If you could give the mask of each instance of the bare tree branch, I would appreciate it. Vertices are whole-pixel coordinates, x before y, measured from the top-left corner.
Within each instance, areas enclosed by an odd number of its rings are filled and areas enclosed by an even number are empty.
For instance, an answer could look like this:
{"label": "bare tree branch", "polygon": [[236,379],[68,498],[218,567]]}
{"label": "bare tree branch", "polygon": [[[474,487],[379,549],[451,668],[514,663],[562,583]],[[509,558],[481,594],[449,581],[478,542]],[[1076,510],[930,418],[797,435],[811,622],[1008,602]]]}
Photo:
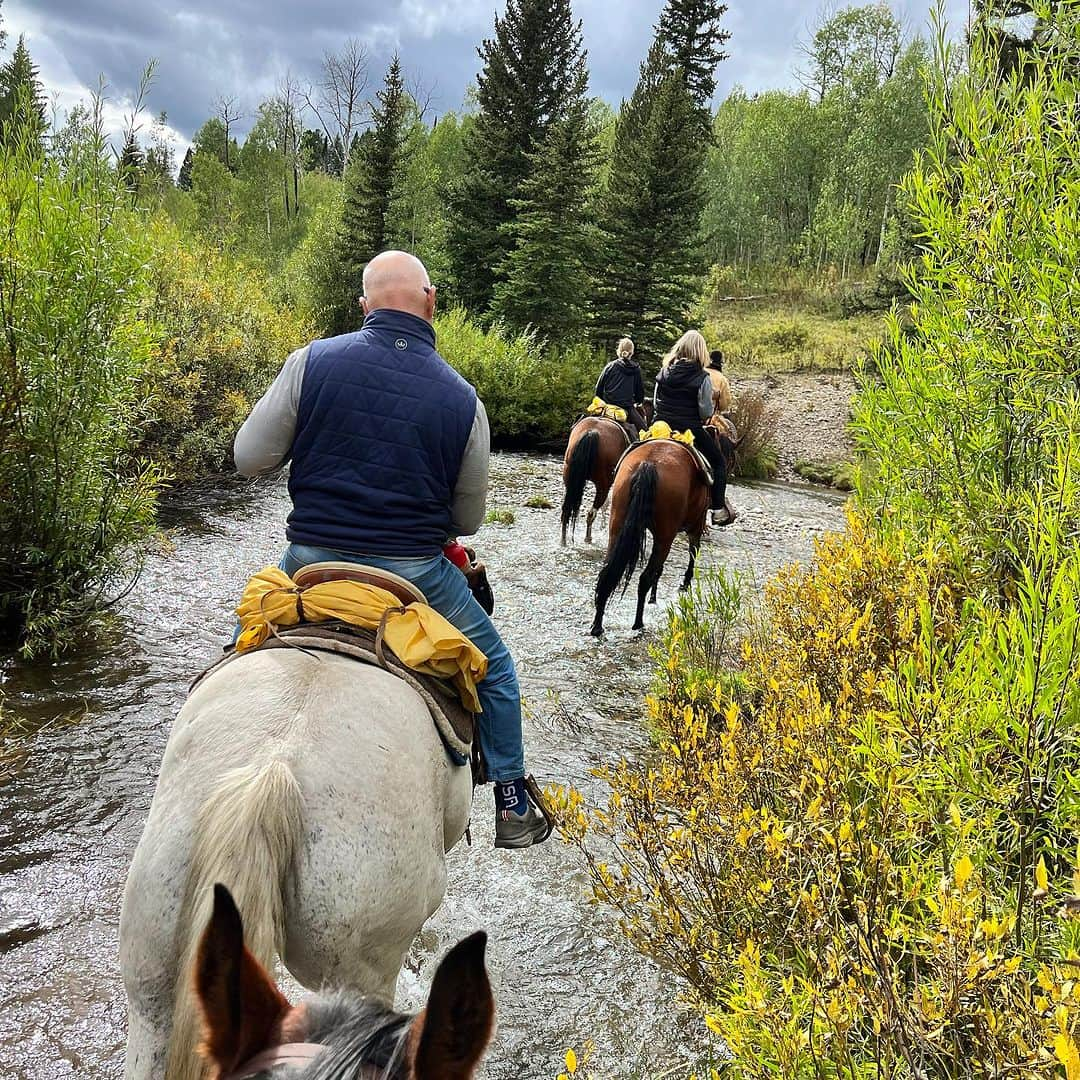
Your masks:
{"label": "bare tree branch", "polygon": [[229,154],[230,150],[230,133],[231,125],[244,116],[238,106],[236,97],[221,95],[214,102],[215,113],[222,121],[224,128],[224,163],[227,169],[230,168]]}
{"label": "bare tree branch", "polygon": [[343,170],[348,163],[353,138],[362,125],[368,106],[364,97],[369,81],[368,51],[357,38],[349,38],[340,53],[325,53],[322,79],[317,87],[309,87],[304,95],[304,104],[314,112],[331,145],[340,140]]}

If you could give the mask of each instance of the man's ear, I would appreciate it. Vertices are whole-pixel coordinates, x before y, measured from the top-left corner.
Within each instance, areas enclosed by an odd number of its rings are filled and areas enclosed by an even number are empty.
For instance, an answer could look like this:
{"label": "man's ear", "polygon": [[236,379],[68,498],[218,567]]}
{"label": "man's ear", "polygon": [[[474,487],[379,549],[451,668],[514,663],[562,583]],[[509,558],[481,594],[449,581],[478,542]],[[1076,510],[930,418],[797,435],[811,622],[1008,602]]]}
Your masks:
{"label": "man's ear", "polygon": [[195,989],[203,1019],[203,1041],[201,1052],[223,1075],[231,1072],[256,1054],[272,1045],[274,1033],[290,1006],[272,979],[244,945],[242,920],[232,896],[224,885],[215,884],[213,913],[200,942],[195,971]]}
{"label": "man's ear", "polygon": [[432,285],[427,287],[425,299],[427,316],[429,320],[433,318],[436,306],[437,298],[437,287]]}
{"label": "man's ear", "polygon": [[468,1080],[473,1074],[491,1038],[494,1019],[494,1002],[484,960],[487,935],[480,931],[460,942],[446,955],[435,973],[427,1006],[415,1023],[422,1025],[414,1063],[415,1080]]}

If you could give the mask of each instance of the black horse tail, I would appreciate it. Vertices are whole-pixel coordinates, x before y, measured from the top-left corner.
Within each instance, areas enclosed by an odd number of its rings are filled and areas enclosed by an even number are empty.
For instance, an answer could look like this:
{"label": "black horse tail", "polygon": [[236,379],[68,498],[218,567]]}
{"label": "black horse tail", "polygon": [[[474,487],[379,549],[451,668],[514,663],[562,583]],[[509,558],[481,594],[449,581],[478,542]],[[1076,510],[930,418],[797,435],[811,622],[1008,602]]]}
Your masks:
{"label": "black horse tail", "polygon": [[569,526],[571,530],[575,529],[584,495],[584,491],[596,461],[600,439],[597,431],[588,431],[579,439],[572,450],[566,473],[564,498],[562,503],[561,520],[564,531]]}
{"label": "black horse tail", "polygon": [[600,572],[595,592],[596,603],[603,605],[621,582],[624,594],[636,569],[645,559],[647,531],[653,524],[658,477],[656,466],[646,461],[637,470],[630,482],[630,493],[625,519]]}

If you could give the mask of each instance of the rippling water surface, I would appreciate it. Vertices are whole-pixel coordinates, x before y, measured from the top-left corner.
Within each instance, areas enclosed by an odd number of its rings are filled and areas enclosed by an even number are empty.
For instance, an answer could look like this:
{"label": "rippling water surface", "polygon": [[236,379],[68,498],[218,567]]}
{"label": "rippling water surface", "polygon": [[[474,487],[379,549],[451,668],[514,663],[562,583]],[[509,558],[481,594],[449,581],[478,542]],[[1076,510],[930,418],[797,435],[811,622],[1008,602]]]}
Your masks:
{"label": "rippling water surface", "polygon": [[[282,480],[213,494],[167,514],[171,549],[154,556],[108,628],[83,650],[54,665],[0,664],[4,707],[33,731],[13,758],[0,761],[0,1076],[42,1080],[71,1075],[114,1078],[122,1074],[125,1010],[116,954],[119,907],[127,865],[144,822],[169,728],[190,681],[217,653],[231,626],[231,610],[248,574],[279,556],[288,496]],[[622,945],[608,915],[584,902],[585,877],[572,852],[553,841],[530,853],[495,852],[489,789],[474,799],[473,848],[462,844],[449,856],[450,880],[446,902],[420,934],[398,985],[399,1006],[420,1005],[438,954],[471,929],[487,928],[500,1025],[483,1075],[494,1080],[555,1077],[565,1047],[593,1040],[598,1072],[615,1077],[649,1076],[693,1058],[705,1043],[697,1026],[678,1017],[676,986]],[[529,766],[542,781],[565,780],[601,798],[590,770],[602,762],[643,750],[647,740],[639,715],[650,673],[647,650],[685,567],[686,541],[677,542],[660,587],[661,606],[646,608],[647,634],[631,634],[633,594],[609,607],[605,641],[588,638],[591,592],[602,554],[601,547],[558,547],[557,509],[526,509],[531,496],[562,497],[557,458],[496,455],[490,506],[514,510],[516,524],[486,526],[474,541],[489,567],[497,598],[496,618],[518,662],[528,709],[526,732]],[[802,488],[734,488],[739,522],[706,538],[699,564],[741,569],[762,582],[783,563],[809,555],[815,534],[843,523],[837,500]]]}

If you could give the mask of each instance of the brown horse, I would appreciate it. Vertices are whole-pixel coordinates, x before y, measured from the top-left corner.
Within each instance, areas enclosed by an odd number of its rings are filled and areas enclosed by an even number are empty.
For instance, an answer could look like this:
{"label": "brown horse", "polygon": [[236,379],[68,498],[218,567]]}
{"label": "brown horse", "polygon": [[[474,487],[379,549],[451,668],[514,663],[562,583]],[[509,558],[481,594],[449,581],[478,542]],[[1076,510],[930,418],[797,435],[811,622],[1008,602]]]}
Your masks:
{"label": "brown horse", "polygon": [[270,975],[246,947],[244,928],[237,905],[224,885],[215,884],[212,914],[200,941],[193,982],[202,1018],[203,1040],[201,1049],[211,1080],[243,1080],[285,1071],[296,1080],[357,1080],[375,1076],[389,1080],[465,1080],[473,1076],[492,1034],[494,1005],[484,959],[486,936],[482,931],[462,941],[449,952],[436,970],[426,1009],[417,1017],[396,1013],[376,998],[365,998],[349,990],[322,993],[293,1007]]}
{"label": "brown horse", "polygon": [[597,513],[607,499],[619,458],[628,446],[628,434],[618,422],[602,417],[585,416],[571,430],[564,458],[563,475],[565,491],[561,512],[561,544],[566,545],[568,526],[573,533],[582,504],[586,483],[591,480],[595,489],[594,503],[587,515],[585,543],[592,543],[592,527]]}
{"label": "brown horse", "polygon": [[[624,593],[636,569],[645,559],[648,530],[653,534],[653,548],[638,583],[638,600],[633,630],[643,629],[644,604],[648,593],[655,604],[657,584],[677,533],[684,531],[688,534],[690,558],[680,589],[687,590],[691,582],[710,503],[710,489],[696,461],[682,445],[670,440],[651,440],[623,459],[614,478],[607,554],[595,588],[595,614],[591,635],[602,636],[605,605],[621,581]],[[724,489],[734,458],[736,443],[718,431],[715,436],[721,447],[725,466],[721,482]]]}

